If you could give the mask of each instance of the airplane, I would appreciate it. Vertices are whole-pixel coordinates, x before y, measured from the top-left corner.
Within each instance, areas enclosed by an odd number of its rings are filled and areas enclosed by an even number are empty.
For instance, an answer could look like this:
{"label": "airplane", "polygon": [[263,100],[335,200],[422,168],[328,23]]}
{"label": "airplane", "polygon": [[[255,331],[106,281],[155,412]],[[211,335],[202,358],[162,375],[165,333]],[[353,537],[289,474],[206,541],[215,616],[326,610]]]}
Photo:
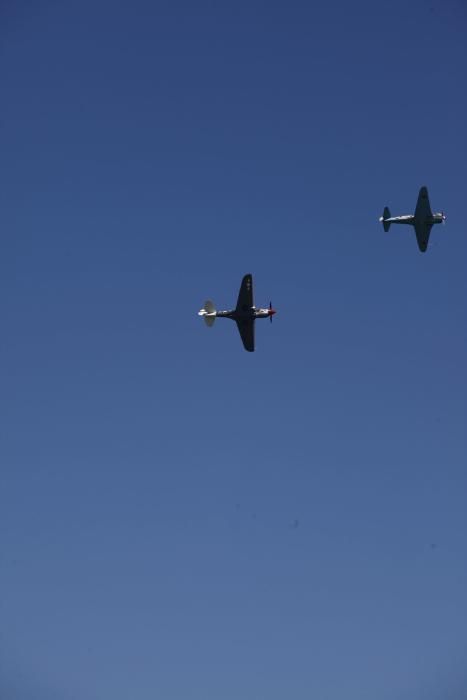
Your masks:
{"label": "airplane", "polygon": [[232,310],[221,311],[217,311],[212,301],[207,300],[198,315],[203,317],[208,326],[212,326],[217,317],[230,318],[236,322],[245,350],[252,352],[255,350],[254,332],[255,320],[259,318],[265,318],[269,317],[272,323],[272,317],[276,312],[272,307],[272,303],[269,304],[269,308],[255,308],[253,301],[253,280],[251,274],[246,274],[242,280],[238,296],[236,308]]}
{"label": "airplane", "polygon": [[414,226],[418,245],[421,252],[425,252],[428,246],[428,242],[432,226],[439,223],[444,223],[446,217],[443,212],[433,214],[430,205],[427,188],[423,185],[419,192],[418,198],[414,215],[405,215],[392,217],[389,208],[385,206],[383,214],[378,220],[383,223],[384,230],[388,232],[391,224],[408,224]]}

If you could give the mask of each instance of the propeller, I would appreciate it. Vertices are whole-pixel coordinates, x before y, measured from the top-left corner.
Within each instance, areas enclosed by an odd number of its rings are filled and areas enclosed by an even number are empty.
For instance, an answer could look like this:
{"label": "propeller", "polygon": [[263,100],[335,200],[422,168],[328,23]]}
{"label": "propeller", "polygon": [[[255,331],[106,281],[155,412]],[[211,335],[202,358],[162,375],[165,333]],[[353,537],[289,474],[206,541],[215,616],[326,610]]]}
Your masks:
{"label": "propeller", "polygon": [[269,307],[270,315],[269,313],[270,323],[272,323],[272,319],[273,313],[270,313],[273,311],[272,306],[272,301],[270,301]]}
{"label": "propeller", "polygon": [[444,212],[445,211],[441,212],[442,216],[442,223],[445,224],[446,218],[446,216]]}

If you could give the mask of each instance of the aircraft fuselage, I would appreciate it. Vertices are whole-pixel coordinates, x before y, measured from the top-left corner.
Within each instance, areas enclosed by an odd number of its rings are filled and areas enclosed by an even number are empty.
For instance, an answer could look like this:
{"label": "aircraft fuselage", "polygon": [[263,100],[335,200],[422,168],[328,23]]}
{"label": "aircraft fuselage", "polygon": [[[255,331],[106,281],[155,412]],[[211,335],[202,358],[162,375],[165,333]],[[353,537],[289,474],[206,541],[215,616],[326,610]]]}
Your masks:
{"label": "aircraft fuselage", "polygon": [[[415,215],[400,215],[402,216],[397,216],[381,219],[384,223],[397,224],[403,224],[414,225],[417,223]],[[427,225],[431,225],[435,224],[442,223],[444,219],[444,215],[441,213],[434,213],[430,216],[425,217],[419,222]]]}
{"label": "aircraft fuselage", "polygon": [[252,307],[247,309],[238,310],[234,309],[232,310],[216,311],[215,313],[216,317],[224,317],[229,318],[235,320],[250,319],[254,320],[257,318],[264,318],[269,317],[275,314],[275,310],[267,308],[260,308]]}

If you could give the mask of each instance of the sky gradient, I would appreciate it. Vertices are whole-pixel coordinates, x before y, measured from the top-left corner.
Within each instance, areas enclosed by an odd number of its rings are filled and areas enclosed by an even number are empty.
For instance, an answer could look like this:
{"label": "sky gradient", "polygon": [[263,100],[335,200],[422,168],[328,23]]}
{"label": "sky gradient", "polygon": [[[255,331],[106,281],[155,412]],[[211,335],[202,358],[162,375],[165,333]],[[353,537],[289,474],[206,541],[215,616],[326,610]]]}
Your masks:
{"label": "sky gradient", "polygon": [[[464,700],[467,696],[467,392],[466,67],[467,9],[462,1],[358,2],[112,2],[3,2],[0,11],[1,158],[0,355],[0,698],[7,700],[207,700],[310,700]],[[253,273],[256,305],[275,304],[275,322],[257,321],[255,354],[245,353],[233,322],[219,318],[209,330],[196,313],[208,297],[221,308],[232,308],[244,273]],[[386,204],[394,215],[414,212],[419,186],[428,185],[432,207],[447,214],[446,226],[434,226],[427,254],[420,254],[411,228],[394,227],[386,234],[377,220]]]}

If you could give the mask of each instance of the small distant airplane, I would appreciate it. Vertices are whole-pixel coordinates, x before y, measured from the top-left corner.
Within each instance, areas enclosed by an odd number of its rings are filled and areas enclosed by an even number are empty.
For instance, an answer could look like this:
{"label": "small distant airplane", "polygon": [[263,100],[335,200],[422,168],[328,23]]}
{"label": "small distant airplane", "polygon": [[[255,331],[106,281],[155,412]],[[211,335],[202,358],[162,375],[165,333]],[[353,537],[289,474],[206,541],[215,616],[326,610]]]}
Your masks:
{"label": "small distant airplane", "polygon": [[251,274],[247,274],[243,277],[235,310],[217,311],[212,301],[207,300],[198,315],[203,317],[208,326],[212,326],[217,316],[228,318],[235,320],[245,349],[250,352],[253,352],[255,348],[254,335],[254,323],[257,318],[264,318],[269,317],[272,323],[272,317],[276,312],[272,307],[272,303],[269,304],[269,308],[255,308],[253,301],[253,282]]}
{"label": "small distant airplane", "polygon": [[418,245],[421,252],[425,252],[427,249],[431,229],[434,224],[443,223],[446,218],[443,212],[432,214],[427,189],[424,185],[420,190],[414,215],[405,215],[392,217],[388,207],[384,208],[383,216],[378,220],[383,223],[384,230],[388,232],[391,224],[408,224],[414,226]]}

